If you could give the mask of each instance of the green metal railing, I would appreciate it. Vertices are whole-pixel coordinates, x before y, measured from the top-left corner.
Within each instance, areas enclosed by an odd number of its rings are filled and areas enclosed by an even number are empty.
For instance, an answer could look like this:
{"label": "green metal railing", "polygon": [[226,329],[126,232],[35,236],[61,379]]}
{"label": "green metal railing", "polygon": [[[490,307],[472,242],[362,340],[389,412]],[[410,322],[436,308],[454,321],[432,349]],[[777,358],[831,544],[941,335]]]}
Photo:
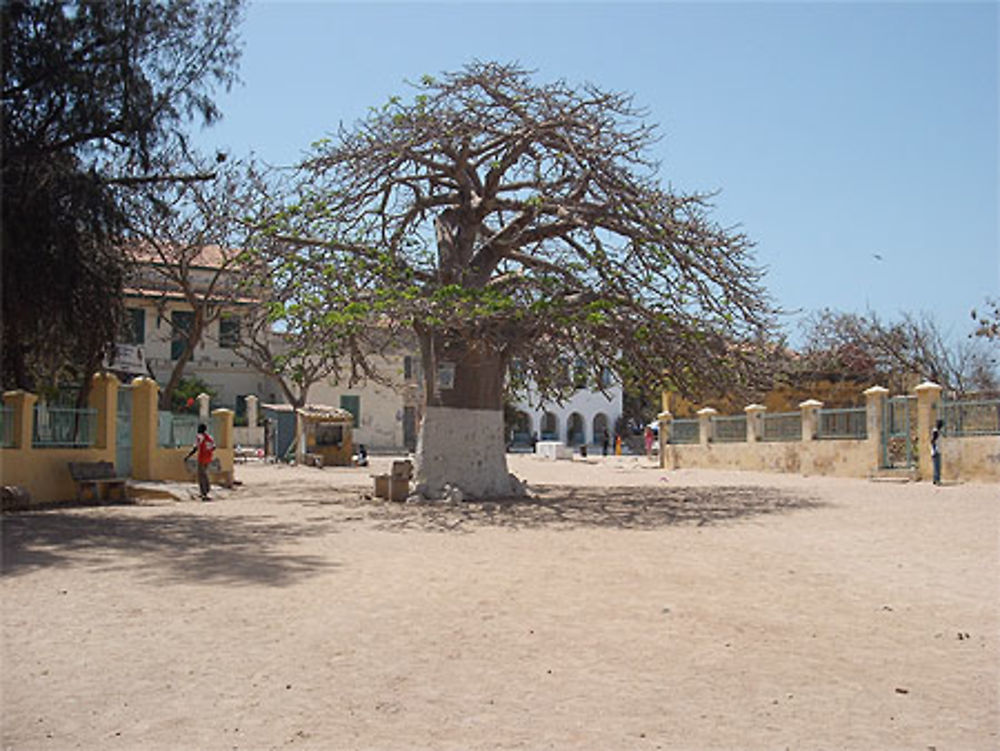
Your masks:
{"label": "green metal railing", "polygon": [[818,418],[818,430],[817,437],[821,439],[848,439],[863,440],[867,438],[867,409],[863,408],[819,409]]}
{"label": "green metal railing", "polygon": [[14,412],[12,407],[0,407],[0,447],[7,448],[13,447],[15,442],[14,429]]}
{"label": "green metal railing", "polygon": [[1000,399],[993,400],[945,401],[941,403],[938,415],[945,423],[945,434],[953,436],[972,436],[995,435],[1000,434]]}
{"label": "green metal railing", "polygon": [[197,433],[197,427],[199,423],[199,416],[189,414],[178,414],[162,411],[158,413],[158,441],[160,446],[167,448],[189,447],[194,445]]}
{"label": "green metal railing", "polygon": [[747,422],[746,415],[738,415],[734,416],[721,416],[712,418],[713,431],[713,438],[715,442],[745,442],[747,439]]}
{"label": "green metal railing", "polygon": [[62,407],[53,407],[39,404],[35,405],[32,436],[32,446],[36,448],[82,448],[94,446],[96,437],[97,410],[93,408],[78,409]]}
{"label": "green metal railing", "polygon": [[671,421],[670,436],[669,443],[674,444],[695,444],[699,443],[700,437],[700,421],[697,419],[677,419]]}
{"label": "green metal railing", "polygon": [[761,439],[765,441],[800,441],[802,437],[802,428],[801,411],[797,412],[777,413],[763,413],[763,429]]}

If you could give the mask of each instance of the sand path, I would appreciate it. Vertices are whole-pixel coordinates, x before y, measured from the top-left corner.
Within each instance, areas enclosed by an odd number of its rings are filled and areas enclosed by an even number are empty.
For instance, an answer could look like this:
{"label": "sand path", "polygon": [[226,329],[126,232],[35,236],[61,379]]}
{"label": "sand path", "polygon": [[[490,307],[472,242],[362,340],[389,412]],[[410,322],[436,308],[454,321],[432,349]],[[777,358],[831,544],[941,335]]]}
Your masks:
{"label": "sand path", "polygon": [[993,749],[1000,747],[1000,492],[987,484],[946,487],[762,474],[659,470],[634,457],[554,462],[518,455],[510,465],[539,494],[535,501],[511,504],[405,505],[365,500],[370,471],[240,465],[241,486],[209,503],[160,501],[129,507],[63,509],[3,516],[0,746],[6,749]]}

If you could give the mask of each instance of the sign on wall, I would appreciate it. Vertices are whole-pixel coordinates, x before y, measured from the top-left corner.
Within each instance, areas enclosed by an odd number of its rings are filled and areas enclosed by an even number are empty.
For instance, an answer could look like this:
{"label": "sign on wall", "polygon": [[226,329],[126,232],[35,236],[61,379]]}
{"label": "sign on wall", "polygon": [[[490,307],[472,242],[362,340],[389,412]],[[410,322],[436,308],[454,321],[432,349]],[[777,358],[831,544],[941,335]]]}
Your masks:
{"label": "sign on wall", "polygon": [[455,363],[447,362],[442,362],[438,364],[437,373],[437,378],[436,382],[439,390],[450,390],[454,388],[455,370]]}

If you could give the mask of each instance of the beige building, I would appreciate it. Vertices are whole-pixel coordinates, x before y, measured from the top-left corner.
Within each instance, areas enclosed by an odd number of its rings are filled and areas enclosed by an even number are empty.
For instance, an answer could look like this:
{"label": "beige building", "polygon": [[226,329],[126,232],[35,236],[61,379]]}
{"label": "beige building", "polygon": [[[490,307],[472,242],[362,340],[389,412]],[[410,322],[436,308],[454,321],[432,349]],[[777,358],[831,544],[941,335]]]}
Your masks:
{"label": "beige building", "polygon": [[238,357],[235,350],[243,327],[243,316],[255,300],[234,293],[234,270],[230,259],[218,246],[207,246],[187,260],[187,271],[181,283],[176,264],[168,263],[164,256],[152,250],[133,251],[137,266],[125,289],[126,323],[117,347],[116,356],[108,364],[108,369],[126,379],[136,376],[150,376],[162,386],[166,384],[183,350],[182,332],[190,327],[195,314],[187,295],[193,293],[208,300],[220,312],[207,325],[204,333],[184,371],[184,377],[198,377],[217,394],[212,406],[232,408],[239,415],[243,415],[245,397],[253,393],[263,402],[272,402],[278,399],[280,391],[275,383],[250,367]]}
{"label": "beige building", "polygon": [[[257,301],[234,293],[235,265],[223,249],[211,245],[185,259],[187,271],[182,277],[173,258],[149,249],[134,253],[138,266],[126,289],[127,324],[117,347],[117,355],[107,368],[125,380],[137,376],[152,376],[161,386],[167,383],[184,347],[179,333],[189,328],[195,312],[188,296],[193,293],[219,307],[218,316],[211,320],[184,371],[184,377],[200,378],[216,395],[210,406],[231,408],[237,414],[237,424],[245,413],[246,396],[254,395],[262,405],[283,402],[283,393],[275,381],[246,364],[235,351],[244,330],[244,316]],[[402,348],[374,362],[385,384],[373,380],[347,387],[345,378],[329,378],[309,388],[308,402],[343,408],[355,415],[353,442],[365,445],[369,451],[398,452],[415,449],[421,407],[419,358]],[[263,444],[263,434],[237,427],[238,441],[246,445]]]}
{"label": "beige building", "polygon": [[419,356],[400,349],[386,357],[372,360],[386,383],[379,383],[372,380],[350,386],[346,385],[346,379],[329,378],[311,387],[308,397],[310,403],[327,404],[346,409],[354,415],[353,440],[355,446],[364,445],[369,452],[397,453],[415,450],[422,407],[422,379]]}

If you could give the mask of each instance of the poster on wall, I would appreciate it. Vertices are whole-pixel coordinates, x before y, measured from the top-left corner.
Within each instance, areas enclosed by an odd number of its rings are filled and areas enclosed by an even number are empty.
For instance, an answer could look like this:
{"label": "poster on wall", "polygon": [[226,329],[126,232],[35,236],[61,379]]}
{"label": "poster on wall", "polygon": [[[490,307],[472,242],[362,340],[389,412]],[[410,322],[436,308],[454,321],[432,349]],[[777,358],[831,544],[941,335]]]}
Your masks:
{"label": "poster on wall", "polygon": [[437,373],[437,386],[439,390],[450,390],[454,388],[455,370],[455,363],[447,362],[442,362],[438,364]]}

